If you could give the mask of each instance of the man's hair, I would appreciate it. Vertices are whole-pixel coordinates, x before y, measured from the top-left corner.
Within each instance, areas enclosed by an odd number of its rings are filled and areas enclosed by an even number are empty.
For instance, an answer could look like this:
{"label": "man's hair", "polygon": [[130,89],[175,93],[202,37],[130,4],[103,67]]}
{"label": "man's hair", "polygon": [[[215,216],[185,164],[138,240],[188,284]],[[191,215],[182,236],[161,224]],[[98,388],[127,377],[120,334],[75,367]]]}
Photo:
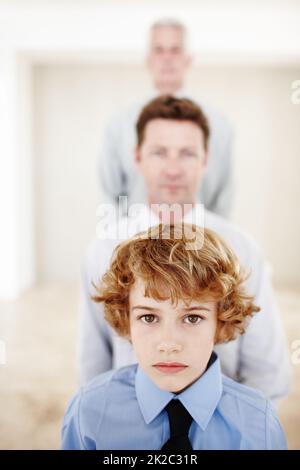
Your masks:
{"label": "man's hair", "polygon": [[207,118],[199,106],[192,101],[186,98],[178,98],[168,95],[164,95],[150,101],[142,110],[139,116],[136,124],[137,136],[137,143],[139,147],[142,144],[144,137],[146,127],[149,122],[155,119],[164,119],[180,121],[188,121],[194,123],[202,130],[205,149],[207,149],[208,141],[210,132]]}
{"label": "man's hair", "polygon": [[183,34],[187,33],[186,25],[185,27],[184,23],[174,18],[169,18],[165,17],[167,18],[162,18],[158,20],[151,24],[150,31],[152,31],[157,28],[164,27],[172,27],[181,30]]}
{"label": "man's hair", "polygon": [[[217,327],[215,339],[216,343],[227,342],[244,333],[248,321],[252,315],[260,310],[253,302],[253,297],[248,295],[244,290],[243,283],[247,277],[240,265],[236,256],[229,246],[212,230],[201,228],[195,225],[181,223],[172,225],[165,225],[161,224],[122,243],[115,249],[109,268],[102,278],[102,283],[98,286],[94,285],[97,294],[92,297],[95,302],[104,302],[104,313],[107,321],[119,335],[126,337],[130,336],[130,323],[129,300],[130,291],[137,280],[143,281],[145,288],[144,296],[153,298],[158,301],[169,299],[175,304],[181,299],[187,303],[193,300],[210,301],[217,301]],[[191,245],[193,239],[195,250]]]}
{"label": "man's hair", "polygon": [[181,33],[183,38],[184,48],[187,49],[188,44],[188,34],[187,29],[184,23],[179,20],[175,18],[170,18],[166,17],[155,21],[150,27],[150,37],[153,32],[158,28],[163,28],[167,27],[176,29],[180,31]]}

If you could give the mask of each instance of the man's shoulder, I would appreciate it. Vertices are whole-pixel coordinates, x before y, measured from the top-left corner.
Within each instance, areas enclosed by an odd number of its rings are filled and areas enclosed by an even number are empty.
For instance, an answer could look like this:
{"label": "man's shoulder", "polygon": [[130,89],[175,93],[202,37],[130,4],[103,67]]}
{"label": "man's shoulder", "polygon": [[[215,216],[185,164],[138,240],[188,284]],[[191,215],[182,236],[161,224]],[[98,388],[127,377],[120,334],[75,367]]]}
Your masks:
{"label": "man's shoulder", "polygon": [[114,250],[118,244],[119,241],[111,238],[103,240],[96,238],[91,241],[86,249],[81,262],[81,272],[90,279],[95,277],[104,272],[108,267],[112,257]]}
{"label": "man's shoulder", "polygon": [[108,205],[106,216],[100,222],[97,226],[96,237],[90,243],[86,251],[86,257],[93,257],[98,254],[109,251],[110,248],[114,249],[117,245],[146,230],[152,225],[151,214],[148,208],[143,204],[134,204],[130,206],[128,215],[119,216],[117,207],[109,204]]}
{"label": "man's shoulder", "polygon": [[119,239],[112,237],[103,238],[99,237],[95,237],[88,245],[85,251],[84,257],[87,259],[92,258],[96,255],[99,255],[104,253],[107,252],[108,247],[112,248],[117,245],[120,241]]}
{"label": "man's shoulder", "polygon": [[[145,209],[145,205],[136,205],[138,206],[131,216],[126,216],[118,217],[117,208],[115,213],[110,213],[109,216],[102,220],[97,227],[97,235],[88,245],[84,253],[81,265],[82,272],[90,278],[95,275],[97,275],[107,269],[112,258],[115,249],[123,242],[129,239],[139,233],[148,229],[150,225],[149,211]],[[113,211],[115,208],[111,206]]]}
{"label": "man's shoulder", "polygon": [[214,106],[204,100],[195,98],[191,94],[191,99],[197,103],[203,111],[207,118],[210,124],[210,127],[214,129],[215,131],[218,130],[218,132],[222,131],[224,135],[228,134],[232,134],[233,130],[233,125],[229,118],[221,111]]}
{"label": "man's shoulder", "polygon": [[143,97],[137,99],[133,102],[124,106],[120,109],[112,114],[110,116],[108,120],[108,125],[119,126],[125,125],[127,126],[131,123],[136,121],[142,109],[147,103],[150,99]]}
{"label": "man's shoulder", "polygon": [[116,206],[109,205],[109,208],[116,212],[114,214],[107,212],[107,217],[102,219],[97,228],[96,235],[97,236],[90,241],[85,250],[83,258],[85,264],[91,265],[96,262],[98,263],[99,259],[103,260],[107,258],[107,255],[110,258],[114,249],[123,241],[129,238],[128,225],[128,217],[118,217]]}

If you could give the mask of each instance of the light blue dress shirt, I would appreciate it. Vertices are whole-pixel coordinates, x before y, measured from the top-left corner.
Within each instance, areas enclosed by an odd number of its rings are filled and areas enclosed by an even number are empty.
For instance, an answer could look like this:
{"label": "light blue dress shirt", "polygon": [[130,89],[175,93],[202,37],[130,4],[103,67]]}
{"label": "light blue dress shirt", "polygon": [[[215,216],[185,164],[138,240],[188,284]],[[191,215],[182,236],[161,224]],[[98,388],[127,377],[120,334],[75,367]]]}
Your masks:
{"label": "light blue dress shirt", "polygon": [[179,394],[172,393],[159,389],[137,364],[104,373],[94,379],[72,398],[65,414],[62,430],[62,449],[143,450],[159,450],[170,437],[169,422],[165,406],[173,399],[179,399],[191,415],[193,419],[189,432],[189,438],[194,450],[223,449],[287,449],[285,437],[273,407],[259,392],[236,382],[222,375],[219,360],[214,352],[214,359],[207,370],[196,382]]}

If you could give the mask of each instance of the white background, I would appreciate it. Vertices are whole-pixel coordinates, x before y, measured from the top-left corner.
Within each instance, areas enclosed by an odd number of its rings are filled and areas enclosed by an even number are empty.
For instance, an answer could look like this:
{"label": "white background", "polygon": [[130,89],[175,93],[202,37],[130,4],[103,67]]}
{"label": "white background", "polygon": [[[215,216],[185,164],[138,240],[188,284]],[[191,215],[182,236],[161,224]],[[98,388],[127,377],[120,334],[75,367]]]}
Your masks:
{"label": "white background", "polygon": [[300,5],[298,1],[191,1],[180,2],[162,1],[25,1],[0,1],[0,156],[0,202],[1,206],[0,257],[0,297],[15,297],[38,281],[72,281],[77,278],[79,264],[84,248],[95,232],[95,213],[97,204],[102,201],[97,192],[96,160],[101,144],[101,134],[104,122],[115,110],[148,91],[149,83],[143,62],[147,27],[160,16],[171,16],[183,20],[190,30],[191,46],[195,59],[195,66],[189,77],[189,89],[217,107],[231,118],[236,130],[235,169],[237,187],[233,219],[252,234],[262,246],[273,269],[274,278],[279,284],[299,285],[300,271],[299,171],[300,167],[300,106],[291,103],[292,82],[300,78]]}

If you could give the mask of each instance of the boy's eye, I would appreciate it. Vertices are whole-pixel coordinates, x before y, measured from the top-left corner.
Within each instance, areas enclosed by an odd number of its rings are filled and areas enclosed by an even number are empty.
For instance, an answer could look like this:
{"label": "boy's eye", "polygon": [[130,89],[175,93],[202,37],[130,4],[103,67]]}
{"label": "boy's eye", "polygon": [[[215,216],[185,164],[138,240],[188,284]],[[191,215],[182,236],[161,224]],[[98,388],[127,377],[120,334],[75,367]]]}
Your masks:
{"label": "boy's eye", "polygon": [[200,316],[196,315],[189,315],[184,318],[184,322],[188,324],[195,325],[199,324],[202,320],[202,318]]}
{"label": "boy's eye", "polygon": [[157,321],[155,321],[156,319],[155,315],[151,314],[147,314],[142,316],[139,318],[143,321],[142,322],[149,324],[150,323],[154,323]]}

